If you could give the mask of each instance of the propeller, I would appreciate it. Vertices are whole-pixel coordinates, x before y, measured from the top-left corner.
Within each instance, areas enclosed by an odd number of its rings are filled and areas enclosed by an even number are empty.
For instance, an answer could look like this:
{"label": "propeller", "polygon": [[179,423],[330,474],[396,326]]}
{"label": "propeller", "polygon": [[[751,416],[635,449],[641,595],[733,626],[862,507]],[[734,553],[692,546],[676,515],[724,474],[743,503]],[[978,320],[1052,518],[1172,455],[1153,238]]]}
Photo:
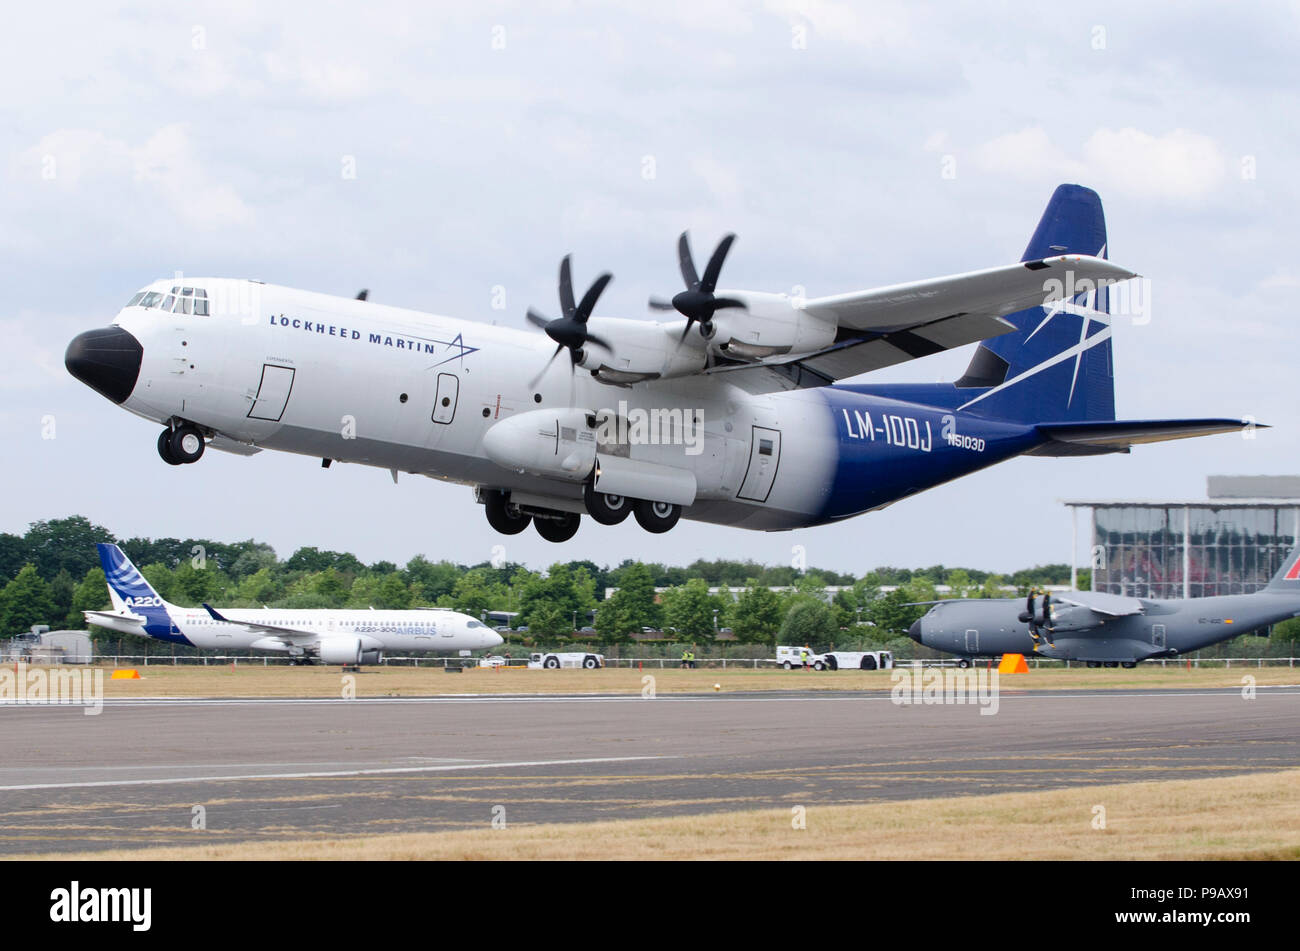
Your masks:
{"label": "propeller", "polygon": [[551,320],[529,307],[526,318],[557,343],[556,349],[544,367],[529,384],[530,389],[547,372],[557,356],[566,348],[570,351],[571,374],[583,357],[583,348],[591,344],[612,352],[612,348],[607,341],[587,330],[587,322],[596,303],[612,276],[609,272],[602,273],[592,284],[579,302],[575,304],[571,273],[570,256],[566,255],[561,262],[559,277],[559,292],[562,316]]}
{"label": "propeller", "polygon": [[676,294],[670,302],[654,298],[649,299],[649,307],[658,310],[676,310],[688,319],[681,338],[683,342],[694,324],[699,323],[702,335],[707,339],[714,334],[713,317],[717,310],[728,308],[745,308],[744,302],[733,298],[716,297],[714,293],[722,266],[736,236],[730,232],[722,238],[709,260],[702,277],[698,275],[686,231],[679,236],[678,253],[680,270],[687,289]]}
{"label": "propeller", "polygon": [[1036,646],[1039,638],[1037,627],[1037,619],[1035,614],[1036,600],[1034,592],[1032,590],[1027,598],[1026,607],[1025,611],[1021,612],[1018,619],[1023,623],[1027,623],[1030,635]]}
{"label": "propeller", "polygon": [[1048,643],[1054,646],[1051,636],[1053,630],[1050,609],[1051,597],[1049,591],[1044,591],[1041,607],[1041,615],[1036,612],[1036,593],[1032,590],[1027,598],[1026,608],[1019,616],[1019,621],[1028,624],[1029,633],[1035,645],[1039,643],[1040,635],[1039,631],[1040,627],[1045,632]]}

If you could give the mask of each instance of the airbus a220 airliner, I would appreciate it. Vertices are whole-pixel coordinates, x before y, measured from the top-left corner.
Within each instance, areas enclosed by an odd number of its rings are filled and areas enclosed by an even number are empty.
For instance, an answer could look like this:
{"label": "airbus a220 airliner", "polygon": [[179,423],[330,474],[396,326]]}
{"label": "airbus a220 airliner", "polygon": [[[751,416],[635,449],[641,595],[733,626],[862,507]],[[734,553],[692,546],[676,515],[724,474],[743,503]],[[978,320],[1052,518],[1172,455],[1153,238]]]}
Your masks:
{"label": "airbus a220 airliner", "polygon": [[[168,465],[195,463],[208,447],[246,455],[269,449],[379,467],[473,486],[493,528],[510,535],[533,525],[542,537],[558,543],[573,537],[583,514],[609,526],[631,515],[649,532],[665,532],[683,518],[760,530],[784,530],[841,521],[1018,455],[1056,456],[1127,452],[1133,444],[1240,430],[1241,419],[1116,420],[1111,359],[1111,285],[1137,276],[1108,260],[1104,215],[1097,193],[1075,184],[1057,188],[1020,262],[962,274],[816,299],[717,287],[734,236],[723,238],[700,274],[684,233],[677,248],[685,290],[650,306],[680,314],[664,323],[592,315],[610,276],[602,273],[579,300],[567,257],[560,268],[560,317],[526,316],[544,332],[498,327],[353,299],[241,280],[190,278],[157,281],[135,294],[109,327],[85,332],[69,343],[65,362],[70,373],[125,409],[162,425],[156,448]],[[884,384],[836,381],[980,341],[965,375],[952,384]]]}
{"label": "airbus a220 airliner", "polygon": [[86,622],[114,631],[197,647],[223,650],[250,649],[286,654],[296,662],[351,666],[380,663],[384,651],[421,652],[461,651],[495,647],[504,642],[500,634],[468,615],[442,609],[386,610],[346,609],[233,609],[220,611],[205,603],[202,608],[183,608],[163,599],[116,544],[100,543],[97,547],[111,598],[112,611],[84,611]]}

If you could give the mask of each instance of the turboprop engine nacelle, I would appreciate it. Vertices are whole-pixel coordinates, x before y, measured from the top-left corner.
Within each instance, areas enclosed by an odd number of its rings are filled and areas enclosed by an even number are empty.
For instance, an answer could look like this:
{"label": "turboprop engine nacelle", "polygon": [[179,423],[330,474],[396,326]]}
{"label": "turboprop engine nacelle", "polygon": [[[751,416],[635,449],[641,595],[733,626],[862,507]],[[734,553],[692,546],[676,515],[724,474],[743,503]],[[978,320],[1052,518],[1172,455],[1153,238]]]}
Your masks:
{"label": "turboprop engine nacelle", "polygon": [[590,411],[577,408],[531,410],[503,419],[492,426],[483,436],[483,450],[492,461],[505,468],[518,472],[578,482],[583,480],[593,471],[596,455],[596,434],[594,428],[594,416]]}
{"label": "turboprop engine nacelle", "polygon": [[745,302],[745,308],[735,307],[717,310],[713,320],[709,348],[720,357],[750,361],[760,361],[770,357],[817,352],[834,343],[838,327],[836,322],[815,317],[803,310],[803,299],[780,294],[726,291],[719,290],[716,295],[723,298],[733,298]]}
{"label": "turboprop engine nacelle", "polygon": [[705,365],[705,351],[698,338],[680,341],[684,321],[665,323],[614,318],[592,317],[587,324],[591,332],[609,341],[613,349],[612,353],[596,347],[584,347],[580,365],[593,372],[604,382],[625,385],[652,379],[686,376],[701,371]]}

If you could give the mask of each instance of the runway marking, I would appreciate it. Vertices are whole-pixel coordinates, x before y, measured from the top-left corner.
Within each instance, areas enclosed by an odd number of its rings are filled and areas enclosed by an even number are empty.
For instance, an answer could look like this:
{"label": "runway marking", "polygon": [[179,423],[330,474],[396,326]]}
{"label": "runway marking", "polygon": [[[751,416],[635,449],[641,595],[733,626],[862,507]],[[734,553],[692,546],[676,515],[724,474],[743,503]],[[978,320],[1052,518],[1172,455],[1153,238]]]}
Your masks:
{"label": "runway marking", "polygon": [[[294,698],[271,698],[169,697],[106,698],[103,705],[117,707],[187,705],[303,705],[554,703],[761,703],[834,701],[892,700],[890,688],[868,693],[832,692],[792,696],[766,696],[662,695],[649,700],[637,694],[623,695],[495,695],[491,694],[441,695],[420,697]],[[1198,697],[1232,696],[1240,694],[1241,686],[1194,688],[1186,692],[1180,689],[1154,689],[1138,692],[1121,692],[1117,690],[1099,690],[1091,692],[1032,690],[1005,686],[1000,688],[1000,700],[1045,699],[1103,699],[1126,698],[1155,699]],[[1282,696],[1300,695],[1300,684],[1256,685],[1253,689]],[[0,706],[38,708],[70,705],[19,703],[0,699]]]}
{"label": "runway marking", "polygon": [[457,764],[319,771],[291,773],[276,773],[113,780],[59,783],[44,783],[0,786],[0,792],[55,789],[178,784],[202,782],[242,781],[250,780],[324,778],[447,771],[539,767],[546,766],[581,765],[666,759],[673,756],[636,756]]}

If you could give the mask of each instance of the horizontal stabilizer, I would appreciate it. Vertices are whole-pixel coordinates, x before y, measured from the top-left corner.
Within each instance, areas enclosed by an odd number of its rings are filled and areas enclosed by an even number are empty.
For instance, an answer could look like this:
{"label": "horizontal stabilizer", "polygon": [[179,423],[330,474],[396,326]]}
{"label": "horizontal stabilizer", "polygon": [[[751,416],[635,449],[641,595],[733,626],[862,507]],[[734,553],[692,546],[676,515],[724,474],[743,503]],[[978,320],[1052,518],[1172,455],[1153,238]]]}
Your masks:
{"label": "horizontal stabilizer", "polygon": [[1039,424],[1038,430],[1051,441],[1026,454],[1045,456],[1062,456],[1128,452],[1132,445],[1269,427],[1246,420],[1223,418],[1202,419],[1126,421],[1102,420]]}

